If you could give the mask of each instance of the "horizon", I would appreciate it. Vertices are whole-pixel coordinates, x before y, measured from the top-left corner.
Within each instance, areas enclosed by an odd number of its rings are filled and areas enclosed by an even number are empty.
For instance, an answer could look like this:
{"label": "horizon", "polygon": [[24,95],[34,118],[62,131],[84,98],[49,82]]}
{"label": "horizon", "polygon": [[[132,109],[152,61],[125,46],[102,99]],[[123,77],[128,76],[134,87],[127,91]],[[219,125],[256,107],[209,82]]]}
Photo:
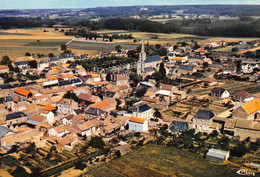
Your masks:
{"label": "horizon", "polygon": [[239,0],[227,0],[223,2],[223,0],[213,0],[209,2],[203,2],[203,0],[184,0],[181,2],[176,1],[178,0],[162,0],[159,2],[155,0],[151,0],[147,2],[141,2],[137,0],[112,0],[114,1],[109,0],[103,1],[105,0],[88,0],[88,2],[84,2],[83,0],[43,0],[39,2],[38,0],[10,0],[1,3],[1,10],[19,10],[42,9],[84,9],[88,8],[107,7],[113,7],[136,6],[161,6],[165,5],[170,6],[177,5],[175,6],[186,5],[260,5],[260,0],[255,1],[253,0],[245,0],[247,1]]}

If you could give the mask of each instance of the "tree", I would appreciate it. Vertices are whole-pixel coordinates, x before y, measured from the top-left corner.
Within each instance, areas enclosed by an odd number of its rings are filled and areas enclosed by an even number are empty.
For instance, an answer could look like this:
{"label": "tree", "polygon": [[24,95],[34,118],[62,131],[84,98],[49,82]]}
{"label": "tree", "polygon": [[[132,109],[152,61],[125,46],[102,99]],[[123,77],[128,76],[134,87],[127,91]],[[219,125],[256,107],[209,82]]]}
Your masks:
{"label": "tree", "polygon": [[82,162],[82,159],[77,160],[74,164],[75,166],[75,169],[78,169],[83,170],[86,166],[87,165]]}
{"label": "tree", "polygon": [[147,88],[142,86],[142,87],[137,88],[136,94],[135,95],[140,98],[141,97],[143,97],[146,92]]}
{"label": "tree", "polygon": [[61,45],[61,49],[62,51],[66,51],[67,50],[67,46],[68,45],[65,44]]}
{"label": "tree", "polygon": [[10,59],[7,55],[3,56],[2,59],[1,64],[6,65],[11,65],[12,61]]}
{"label": "tree", "polygon": [[111,76],[112,74],[111,73],[107,73],[106,77],[106,81],[111,81]]}
{"label": "tree", "polygon": [[121,51],[122,47],[120,45],[116,45],[115,48],[115,49],[119,54]]}
{"label": "tree", "polygon": [[140,77],[136,74],[138,73],[131,73],[130,76],[130,80],[134,83],[130,86],[136,87],[139,82],[140,82]]}
{"label": "tree", "polygon": [[33,60],[29,61],[28,66],[29,64],[30,68],[37,68],[37,61],[36,60]]}
{"label": "tree", "polygon": [[115,154],[117,157],[121,157],[121,154],[119,150],[118,149],[115,153]]}
{"label": "tree", "polygon": [[208,62],[204,62],[203,65],[204,68],[208,68],[209,65]]}
{"label": "tree", "polygon": [[166,71],[163,63],[160,63],[159,70],[159,71],[162,76],[162,80],[166,75]]}
{"label": "tree", "polygon": [[113,37],[109,37],[109,42],[113,42]]}
{"label": "tree", "polygon": [[63,98],[72,99],[77,102],[79,103],[81,101],[74,92],[70,91],[68,91],[63,97]]}
{"label": "tree", "polygon": [[241,156],[245,155],[248,150],[244,142],[239,142],[230,152],[232,156],[243,157]]}
{"label": "tree", "polygon": [[158,109],[155,109],[154,116],[154,117],[159,118],[161,118],[161,114]]}
{"label": "tree", "polygon": [[27,53],[26,51],[25,56],[31,56],[31,55],[28,51]]}
{"label": "tree", "polygon": [[232,52],[238,52],[239,51],[238,47],[234,47],[233,49],[232,47]]}
{"label": "tree", "polygon": [[163,78],[162,74],[159,72],[157,71],[152,74],[152,79],[153,77],[156,81],[157,82],[161,82],[161,81]]}
{"label": "tree", "polygon": [[120,107],[119,107],[121,103],[120,99],[118,98],[115,99],[117,103],[116,108],[118,111]]}
{"label": "tree", "polygon": [[95,137],[91,137],[91,139],[89,143],[90,146],[94,148],[102,148],[106,145],[105,144],[102,138],[103,137],[94,136]]}
{"label": "tree", "polygon": [[49,53],[48,55],[50,58],[54,57],[54,54],[53,53]]}

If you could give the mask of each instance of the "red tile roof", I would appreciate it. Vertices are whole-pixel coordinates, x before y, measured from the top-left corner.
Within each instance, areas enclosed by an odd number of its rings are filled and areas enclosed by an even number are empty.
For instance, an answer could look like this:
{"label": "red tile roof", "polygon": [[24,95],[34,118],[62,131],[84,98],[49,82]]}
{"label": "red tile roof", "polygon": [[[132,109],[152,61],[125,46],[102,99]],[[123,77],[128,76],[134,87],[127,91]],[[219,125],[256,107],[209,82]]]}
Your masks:
{"label": "red tile roof", "polygon": [[28,96],[28,95],[30,92],[21,88],[16,88],[14,91],[14,92],[24,96]]}
{"label": "red tile roof", "polygon": [[109,105],[109,104],[108,100],[103,100],[105,101],[101,101],[97,103],[90,105],[92,108],[103,108],[105,106]]}
{"label": "red tile roof", "polygon": [[132,117],[128,120],[132,122],[143,123],[145,122],[145,119],[138,118],[134,117]]}

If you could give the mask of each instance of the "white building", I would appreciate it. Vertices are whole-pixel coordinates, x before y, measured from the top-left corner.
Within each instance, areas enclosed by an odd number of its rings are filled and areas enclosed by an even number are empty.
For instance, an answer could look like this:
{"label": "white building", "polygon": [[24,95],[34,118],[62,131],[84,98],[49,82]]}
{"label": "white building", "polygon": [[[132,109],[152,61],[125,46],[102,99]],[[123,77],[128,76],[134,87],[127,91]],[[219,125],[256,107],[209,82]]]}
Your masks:
{"label": "white building", "polygon": [[210,125],[212,121],[213,116],[214,118],[214,113],[213,115],[212,111],[208,110],[200,110],[202,109],[198,110],[192,120],[192,126],[196,131],[197,132],[210,132]]}
{"label": "white building", "polygon": [[148,130],[148,121],[145,119],[138,118],[134,117],[131,117],[129,120],[129,129],[130,131],[141,132],[147,132]]}
{"label": "white building", "polygon": [[150,120],[148,119],[152,118],[152,109],[146,104],[142,104],[144,105],[139,105],[133,112],[133,116],[138,118],[145,119]]}

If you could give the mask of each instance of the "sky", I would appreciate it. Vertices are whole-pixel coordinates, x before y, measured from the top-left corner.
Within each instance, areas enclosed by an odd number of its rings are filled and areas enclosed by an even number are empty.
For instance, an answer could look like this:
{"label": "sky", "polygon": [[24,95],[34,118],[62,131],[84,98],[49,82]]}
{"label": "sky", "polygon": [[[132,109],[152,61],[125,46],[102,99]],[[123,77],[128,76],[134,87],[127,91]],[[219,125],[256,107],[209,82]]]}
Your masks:
{"label": "sky", "polygon": [[97,7],[118,6],[122,6],[143,5],[180,5],[207,4],[256,4],[260,5],[260,0],[0,0],[0,9],[34,9],[57,8],[86,8]]}

